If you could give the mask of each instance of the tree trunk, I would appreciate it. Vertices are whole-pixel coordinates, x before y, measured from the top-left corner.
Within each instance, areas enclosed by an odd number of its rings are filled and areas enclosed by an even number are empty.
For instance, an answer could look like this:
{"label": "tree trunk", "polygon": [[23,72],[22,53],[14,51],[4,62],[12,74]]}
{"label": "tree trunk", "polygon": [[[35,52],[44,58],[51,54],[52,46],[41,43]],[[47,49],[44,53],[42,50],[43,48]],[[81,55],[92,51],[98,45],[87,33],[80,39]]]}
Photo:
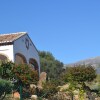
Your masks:
{"label": "tree trunk", "polygon": [[3,100],[5,98],[6,94],[6,92],[4,92],[0,98],[0,100]]}

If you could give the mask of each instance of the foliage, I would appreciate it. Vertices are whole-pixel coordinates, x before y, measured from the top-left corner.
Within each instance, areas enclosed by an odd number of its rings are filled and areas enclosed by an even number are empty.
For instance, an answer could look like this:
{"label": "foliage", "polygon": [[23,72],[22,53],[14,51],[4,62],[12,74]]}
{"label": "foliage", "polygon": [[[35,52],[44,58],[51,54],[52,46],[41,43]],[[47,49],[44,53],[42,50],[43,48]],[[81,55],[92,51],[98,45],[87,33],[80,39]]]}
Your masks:
{"label": "foliage", "polygon": [[20,81],[24,84],[28,84],[32,83],[36,84],[38,80],[38,72],[34,70],[29,66],[25,64],[18,64],[20,65],[15,65],[12,70],[13,76],[13,77],[19,81]]}
{"label": "foliage", "polygon": [[37,83],[39,76],[38,77],[38,72],[34,70],[29,66],[25,64],[18,64],[18,65],[11,62],[1,62],[0,67],[0,77],[3,79],[7,79],[7,80],[11,79],[13,81],[12,79],[14,79],[18,81],[20,81],[24,84],[34,83],[35,85]]}
{"label": "foliage", "polygon": [[12,77],[12,69],[14,65],[14,63],[10,62],[1,62],[0,65],[0,77],[3,79],[8,79]]}
{"label": "foliage", "polygon": [[57,93],[53,96],[52,96],[47,100],[72,100],[70,96],[69,97],[69,93],[63,92],[59,92]]}
{"label": "foliage", "polygon": [[84,100],[84,90],[82,89],[80,89],[79,95],[79,99],[82,100]]}
{"label": "foliage", "polygon": [[[18,65],[11,62],[1,62],[0,67],[0,78],[3,78],[1,79],[2,81],[0,81],[0,93],[1,93],[0,95],[5,94],[2,98],[4,98],[6,94],[4,93],[7,93],[11,91],[12,87],[11,88],[12,84],[13,83],[14,83],[13,90],[17,91],[15,90],[19,91],[19,88],[22,84],[23,88],[23,97],[26,97],[25,91],[26,92],[27,90],[28,95],[27,93],[28,97],[30,92],[29,89],[29,88],[26,90],[27,86],[29,87],[29,84],[37,84],[38,78],[39,80],[38,72],[31,67],[25,64],[18,64]],[[2,79],[6,79],[4,80],[3,81]],[[8,81],[9,80],[11,81]]]}
{"label": "foliage", "polygon": [[43,84],[43,90],[41,92],[40,96],[42,97],[49,98],[54,95],[58,92],[58,88],[57,87],[58,85],[56,81],[52,80],[51,81],[47,81],[47,82]]}
{"label": "foliage", "polygon": [[0,79],[0,98],[1,96],[4,92],[9,93],[10,93],[13,87],[12,83],[9,81],[2,79]]}
{"label": "foliage", "polygon": [[90,65],[87,66],[83,65],[79,65],[74,67],[70,67],[67,69],[67,73],[65,74],[65,78],[67,81],[71,81],[80,83],[85,82],[89,82],[93,81],[96,77],[96,72],[94,68]]}
{"label": "foliage", "polygon": [[41,51],[39,51],[40,59],[41,69],[42,73],[43,71],[47,72],[49,78],[58,78],[63,69],[63,63],[55,59],[53,55],[49,52]]}
{"label": "foliage", "polygon": [[[71,84],[75,83],[81,85],[81,87],[76,87],[79,88],[81,90],[86,92],[88,96],[88,98],[93,98],[92,93],[92,91],[89,86],[86,85],[86,81],[87,83],[93,81],[96,77],[96,72],[94,68],[90,65],[78,65],[76,66],[67,68],[67,71],[65,75],[64,76],[66,82],[70,82]],[[82,95],[81,96],[82,98]]]}

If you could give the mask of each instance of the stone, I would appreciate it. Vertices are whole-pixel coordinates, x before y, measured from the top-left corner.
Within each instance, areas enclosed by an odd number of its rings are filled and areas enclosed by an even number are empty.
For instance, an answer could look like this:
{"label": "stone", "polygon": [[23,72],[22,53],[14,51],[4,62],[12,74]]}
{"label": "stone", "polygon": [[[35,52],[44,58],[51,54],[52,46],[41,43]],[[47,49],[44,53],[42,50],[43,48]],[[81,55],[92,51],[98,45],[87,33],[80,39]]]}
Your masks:
{"label": "stone", "polygon": [[37,98],[37,95],[32,95],[31,98],[31,100],[37,100],[38,96]]}
{"label": "stone", "polygon": [[37,85],[38,88],[40,89],[44,88],[42,86],[42,84],[46,82],[47,73],[46,72],[42,72],[40,75],[38,84]]}
{"label": "stone", "polygon": [[69,88],[69,84],[66,84],[62,86],[58,86],[59,90],[59,91],[63,91]]}
{"label": "stone", "polygon": [[36,85],[32,84],[30,84],[30,88],[32,89],[35,88],[36,90]]}
{"label": "stone", "polygon": [[13,98],[18,99],[20,99],[20,95],[19,92],[14,92],[13,94]]}

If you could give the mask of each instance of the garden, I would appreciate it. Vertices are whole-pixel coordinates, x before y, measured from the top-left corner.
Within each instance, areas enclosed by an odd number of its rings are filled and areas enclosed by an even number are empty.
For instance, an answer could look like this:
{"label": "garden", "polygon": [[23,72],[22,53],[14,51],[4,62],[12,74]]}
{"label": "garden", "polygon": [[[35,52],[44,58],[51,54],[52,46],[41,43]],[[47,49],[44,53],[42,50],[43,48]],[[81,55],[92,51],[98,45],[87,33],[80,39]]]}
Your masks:
{"label": "garden", "polygon": [[100,75],[96,74],[96,71],[93,66],[89,65],[76,65],[73,67],[68,67],[64,68],[63,65],[64,67],[63,63],[55,59],[52,54],[51,54],[47,52],[40,52],[41,70],[41,72],[39,76],[38,71],[34,70],[31,66],[24,64],[17,64],[10,62],[1,62],[0,65],[0,100],[97,100],[95,99],[99,100],[100,98]]}

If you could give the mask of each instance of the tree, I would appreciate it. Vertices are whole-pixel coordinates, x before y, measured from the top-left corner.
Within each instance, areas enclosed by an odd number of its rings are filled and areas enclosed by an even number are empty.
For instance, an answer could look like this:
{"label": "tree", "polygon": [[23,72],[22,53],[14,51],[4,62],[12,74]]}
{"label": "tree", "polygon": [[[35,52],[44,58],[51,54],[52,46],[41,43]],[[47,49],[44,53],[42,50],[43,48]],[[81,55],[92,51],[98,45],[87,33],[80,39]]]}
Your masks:
{"label": "tree", "polygon": [[85,92],[86,90],[86,94],[87,93],[89,98],[91,99],[92,98],[91,93],[91,88],[90,90],[89,86],[86,86],[86,82],[90,82],[94,80],[96,77],[96,72],[94,68],[90,65],[76,65],[78,66],[70,67],[68,68],[66,73],[64,77],[65,77],[65,81],[72,83],[76,83],[81,85],[83,87],[81,87]]}
{"label": "tree", "polygon": [[7,93],[11,93],[12,92],[13,84],[12,85],[11,81],[6,80],[2,79],[0,79],[0,100],[3,100],[5,97]]}
{"label": "tree", "polygon": [[2,79],[6,79],[9,80],[12,76],[12,69],[14,65],[14,63],[10,62],[1,62],[0,65],[0,76]]}
{"label": "tree", "polygon": [[48,72],[47,73],[49,78],[58,78],[63,69],[63,63],[55,59],[53,55],[49,52],[41,51],[39,51],[40,58],[41,70],[42,71]]}
{"label": "tree", "polygon": [[26,64],[18,64],[18,65],[11,62],[1,62],[0,67],[0,77],[3,79],[9,80],[10,78],[10,80],[15,79],[19,81],[19,80],[22,81],[23,84],[28,84],[32,83],[36,84],[38,80],[39,76],[38,77],[38,72],[28,65]]}
{"label": "tree", "polygon": [[80,65],[73,67],[69,67],[66,74],[67,80],[70,81],[79,82],[77,83],[89,82],[93,81],[96,77],[96,72],[94,68],[90,65],[86,66],[87,65]]}
{"label": "tree", "polygon": [[[7,91],[12,89],[13,88],[8,88],[12,86],[10,84],[14,83],[12,84],[14,84],[14,88],[13,89],[18,91],[20,90],[18,89],[23,90],[21,89],[22,85],[24,87],[23,91],[24,90],[27,90],[29,94],[31,92],[27,89],[30,89],[28,88],[26,89],[27,85],[29,87],[29,85],[33,83],[33,84],[37,84],[38,78],[39,80],[38,72],[31,67],[25,64],[18,64],[18,65],[11,62],[7,62],[3,63],[3,61],[0,65],[0,78],[4,80],[2,80],[3,82],[3,84],[1,84],[2,82],[0,84],[0,90],[2,91],[0,95],[5,94],[2,98],[4,98],[6,94],[7,93],[8,93]],[[10,82],[8,85],[8,80],[10,80]],[[24,97],[26,96],[25,94]]]}
{"label": "tree", "polygon": [[29,84],[34,83],[32,84],[37,84],[37,82],[39,79],[38,72],[37,71],[33,69],[29,66],[25,64],[17,64],[19,65],[14,65],[12,69],[12,73],[14,78],[19,81],[20,81],[24,84]]}

